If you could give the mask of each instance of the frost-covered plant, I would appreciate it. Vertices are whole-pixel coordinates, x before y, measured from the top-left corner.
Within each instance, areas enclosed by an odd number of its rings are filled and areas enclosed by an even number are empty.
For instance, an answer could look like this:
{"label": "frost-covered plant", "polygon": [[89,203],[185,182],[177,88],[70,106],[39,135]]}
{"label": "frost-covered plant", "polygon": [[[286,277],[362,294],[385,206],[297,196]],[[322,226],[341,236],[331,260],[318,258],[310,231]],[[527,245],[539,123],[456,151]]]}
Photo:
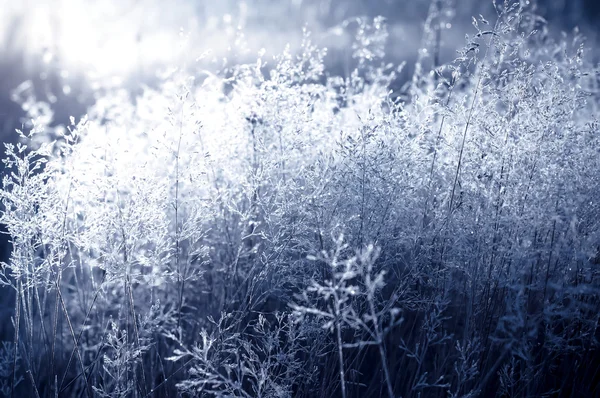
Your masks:
{"label": "frost-covered plant", "polygon": [[[324,264],[322,280],[315,280],[298,298],[300,304],[290,305],[300,320],[307,315],[315,316],[322,324],[323,328],[335,334],[337,346],[342,395],[346,396],[344,348],[361,347],[375,344],[378,348],[388,394],[394,397],[392,377],[388,368],[385,341],[385,334],[402,320],[397,317],[401,309],[394,307],[394,299],[382,303],[380,292],[384,285],[385,271],[375,271],[375,262],[378,256],[377,250],[371,245],[355,255],[347,254],[348,245],[344,243],[344,238],[342,234],[335,241],[335,248],[329,253],[324,251],[318,257],[312,257]],[[359,337],[351,343],[344,343],[342,335],[345,328],[355,329]]]}
{"label": "frost-covered plant", "polygon": [[[139,396],[176,394],[230,396],[390,395],[417,396],[428,394],[459,396],[493,395],[499,388],[538,396],[558,388],[550,374],[561,360],[584,363],[588,347],[597,347],[598,299],[598,171],[597,70],[591,66],[579,38],[552,40],[543,21],[521,1],[496,2],[496,16],[474,18],[474,31],[453,63],[420,60],[420,70],[404,90],[395,90],[399,68],[384,63],[387,32],[383,18],[358,20],[352,67],[345,76],[332,76],[325,71],[325,53],[306,31],[300,52],[289,50],[271,60],[260,53],[256,63],[226,66],[216,71],[178,69],[132,99],[125,91],[106,90],[84,118],[44,136],[41,123],[21,135],[21,144],[8,145],[0,221],[6,225],[13,247],[11,258],[2,268],[2,282],[15,291],[15,343],[34,384],[48,395],[82,392],[90,396]],[[449,2],[435,0],[421,54],[435,54],[441,24],[452,15]],[[345,242],[325,238],[344,230]],[[305,324],[290,322],[302,314]],[[314,262],[306,255],[321,252]]]}
{"label": "frost-covered plant", "polygon": [[264,314],[259,314],[257,319],[238,332],[234,331],[239,327],[236,320],[229,315],[225,315],[213,323],[213,331],[202,330],[200,341],[191,349],[184,348],[175,350],[175,356],[168,359],[175,361],[188,359],[190,377],[177,385],[182,392],[196,396],[206,394],[217,397],[228,396],[257,397],[291,397],[298,384],[311,382],[313,371],[305,368],[299,357],[304,350],[303,346],[309,343],[305,333],[307,329],[298,326],[290,320],[288,314],[274,313],[270,321]]}

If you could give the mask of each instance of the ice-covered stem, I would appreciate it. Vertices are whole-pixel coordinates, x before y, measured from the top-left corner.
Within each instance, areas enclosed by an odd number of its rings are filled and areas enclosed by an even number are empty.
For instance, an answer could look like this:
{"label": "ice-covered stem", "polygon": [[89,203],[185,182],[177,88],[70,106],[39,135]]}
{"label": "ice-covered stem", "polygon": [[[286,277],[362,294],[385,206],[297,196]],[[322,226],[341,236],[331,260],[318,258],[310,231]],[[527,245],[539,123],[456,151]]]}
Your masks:
{"label": "ice-covered stem", "polygon": [[389,398],[394,398],[393,386],[389,369],[387,363],[387,356],[384,342],[385,336],[381,321],[381,314],[376,310],[375,293],[384,286],[383,279],[385,272],[383,271],[379,273],[373,278],[372,276],[374,263],[379,254],[379,250],[373,248],[373,246],[369,246],[361,256],[361,262],[365,265],[366,271],[363,276],[365,282],[366,294],[369,310],[370,317],[373,324],[373,331],[375,335],[386,385],[387,391]]}

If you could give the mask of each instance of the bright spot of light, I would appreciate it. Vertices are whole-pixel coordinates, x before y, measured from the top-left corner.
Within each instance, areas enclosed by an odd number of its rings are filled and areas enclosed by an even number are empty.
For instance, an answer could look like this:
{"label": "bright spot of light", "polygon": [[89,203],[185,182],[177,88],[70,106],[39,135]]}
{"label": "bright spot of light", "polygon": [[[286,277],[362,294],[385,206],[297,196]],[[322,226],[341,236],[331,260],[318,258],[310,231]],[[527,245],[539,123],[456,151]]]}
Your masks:
{"label": "bright spot of light", "polygon": [[96,2],[96,9],[93,13],[80,1],[63,1],[63,7],[57,14],[61,16],[62,24],[62,31],[57,41],[59,46],[58,51],[64,59],[65,64],[78,67],[89,68],[101,75],[110,74],[123,74],[139,68],[144,64],[151,64],[174,56],[173,52],[178,46],[169,45],[169,40],[165,38],[165,33],[159,31],[149,32],[136,18],[143,18],[136,9],[128,10],[122,7],[118,8],[114,2]]}
{"label": "bright spot of light", "polygon": [[[128,74],[137,72],[145,66],[168,63],[174,60],[180,52],[181,46],[177,46],[178,36],[177,24],[184,20],[193,23],[194,12],[181,5],[190,3],[174,1],[172,5],[176,11],[164,17],[164,5],[157,1],[124,0],[120,1],[102,0],[37,0],[35,7],[26,10],[20,9],[16,5],[10,10],[0,11],[0,22],[20,21],[17,33],[18,46],[31,54],[39,54],[41,61],[46,64],[56,62],[64,68],[89,72],[93,75],[103,77]],[[14,32],[0,30],[0,41],[9,39]]]}
{"label": "bright spot of light", "polygon": [[[256,54],[264,47],[267,53],[280,53],[289,43],[292,48],[300,48],[303,26],[310,26],[316,37],[322,28],[313,7],[304,9],[304,1],[266,2],[259,6],[244,0],[197,1],[193,0],[149,0],[24,0],[8,2],[0,8],[0,41],[1,55],[23,60],[23,68],[29,75],[45,73],[51,77],[63,70],[70,71],[70,76],[59,75],[76,93],[74,79],[84,78],[92,87],[113,86],[134,76],[156,76],[159,71],[173,67],[190,67],[197,59],[223,68],[225,58],[231,62],[254,62]],[[346,41],[342,29],[327,32],[328,41]],[[297,14],[283,20],[280,16],[290,12],[290,5],[299,7]],[[200,54],[213,49],[212,59],[205,59]],[[323,46],[333,47],[335,43],[323,42]]]}

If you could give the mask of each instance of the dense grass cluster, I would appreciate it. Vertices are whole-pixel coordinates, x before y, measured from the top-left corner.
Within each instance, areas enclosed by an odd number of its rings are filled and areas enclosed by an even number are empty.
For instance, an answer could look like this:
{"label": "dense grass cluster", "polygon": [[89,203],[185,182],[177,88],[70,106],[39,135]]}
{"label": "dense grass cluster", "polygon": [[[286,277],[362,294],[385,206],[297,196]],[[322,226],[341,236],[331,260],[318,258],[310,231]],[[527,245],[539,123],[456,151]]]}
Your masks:
{"label": "dense grass cluster", "polygon": [[516,2],[498,2],[493,21],[477,17],[465,47],[453,62],[440,66],[436,53],[445,10],[433,7],[413,81],[394,91],[399,67],[383,64],[387,34],[384,19],[357,20],[351,73],[344,77],[327,75],[323,62],[326,51],[313,45],[307,32],[300,54],[285,53],[268,63],[261,54],[256,63],[227,67],[216,73],[177,71],[133,99],[125,92],[107,91],[85,117],[52,138],[40,124],[21,134],[23,143],[7,148],[1,219],[11,235],[12,255],[1,280],[15,291],[14,338],[0,346],[0,393],[15,396],[159,397],[178,396],[253,397],[362,397],[591,396],[598,393],[600,288],[600,156],[598,70],[590,66],[578,37],[550,38],[543,20]]}

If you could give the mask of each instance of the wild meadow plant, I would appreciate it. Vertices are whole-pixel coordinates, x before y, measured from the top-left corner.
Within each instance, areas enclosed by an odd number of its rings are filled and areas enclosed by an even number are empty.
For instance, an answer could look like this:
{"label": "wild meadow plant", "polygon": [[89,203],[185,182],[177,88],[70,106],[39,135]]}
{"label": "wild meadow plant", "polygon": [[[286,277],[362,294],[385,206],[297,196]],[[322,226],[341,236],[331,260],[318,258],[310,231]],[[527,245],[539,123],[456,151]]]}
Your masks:
{"label": "wild meadow plant", "polygon": [[440,33],[451,13],[449,1],[433,1],[414,77],[400,90],[390,90],[399,78],[400,67],[384,63],[387,34],[384,18],[351,20],[357,32],[349,75],[332,77],[323,66],[327,51],[315,45],[307,31],[299,53],[285,52],[270,62],[261,53],[254,64],[228,66],[218,72],[178,70],[134,98],[124,91],[106,91],[84,118],[50,135],[42,122],[21,133],[21,144],[7,145],[0,221],[6,225],[13,246],[10,261],[2,265],[2,283],[15,292],[14,340],[1,345],[0,392],[13,396],[163,397],[174,396],[269,397],[358,396],[362,397],[591,396],[600,392],[592,382],[598,377],[599,267],[600,124],[597,118],[599,76],[577,35],[552,39],[544,20],[532,13],[524,2],[496,2],[494,16],[473,18],[474,30],[455,60],[442,65],[439,58]]}

